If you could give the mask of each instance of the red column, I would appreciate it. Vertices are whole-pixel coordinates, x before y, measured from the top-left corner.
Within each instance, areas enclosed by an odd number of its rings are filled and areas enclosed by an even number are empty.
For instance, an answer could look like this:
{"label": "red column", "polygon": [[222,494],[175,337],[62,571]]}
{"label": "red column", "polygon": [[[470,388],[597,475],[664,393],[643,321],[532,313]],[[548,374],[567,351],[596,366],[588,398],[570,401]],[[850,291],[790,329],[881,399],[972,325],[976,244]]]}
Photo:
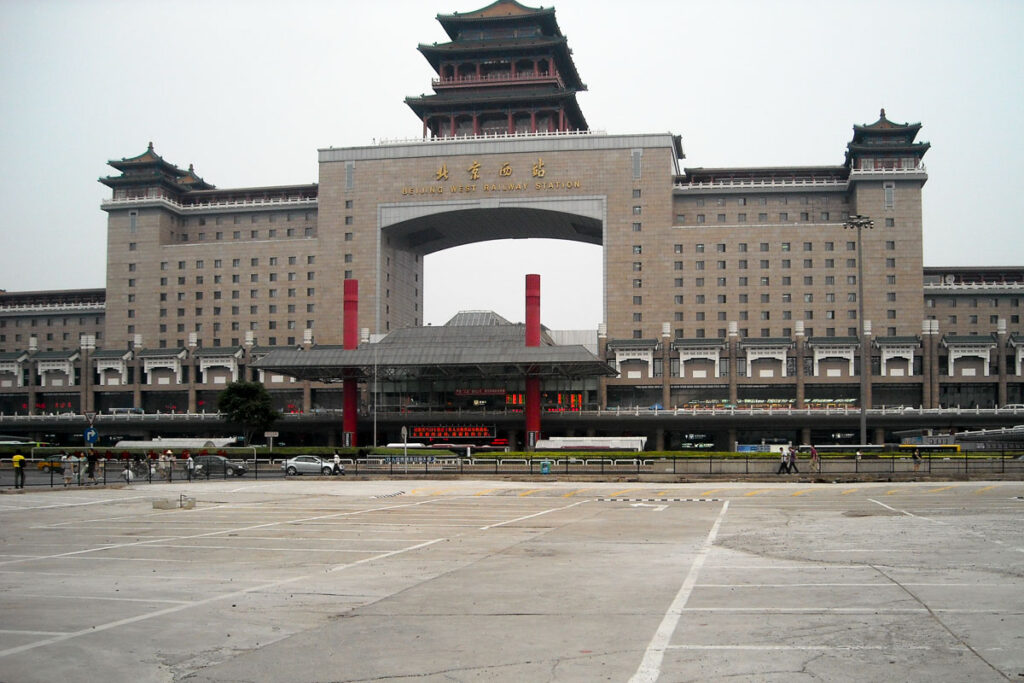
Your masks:
{"label": "red column", "polygon": [[456,118],[454,113],[450,117],[450,137],[455,137],[456,133]]}
{"label": "red column", "polygon": [[[540,310],[540,274],[527,274],[526,279],[526,295],[525,340],[527,347],[539,347],[541,335]],[[540,379],[533,375],[527,375],[526,380],[525,412],[526,426],[527,449],[532,451],[537,441],[540,437],[541,421],[540,398]]]}
{"label": "red column", "polygon": [[514,126],[514,115],[510,110],[508,113],[508,133],[511,134],[515,133]]}
{"label": "red column", "polygon": [[480,135],[479,118],[478,114],[474,113],[473,116],[473,134],[476,136]]}
{"label": "red column", "polygon": [[531,120],[531,133],[537,133],[536,111],[534,110],[530,112]]}
{"label": "red column", "polygon": [[[343,307],[343,345],[345,350],[353,350],[357,348],[359,343],[358,314],[358,281],[353,279],[344,280]],[[354,447],[358,444],[356,439],[358,416],[358,385],[355,377],[344,377],[343,382],[343,446],[348,447]]]}

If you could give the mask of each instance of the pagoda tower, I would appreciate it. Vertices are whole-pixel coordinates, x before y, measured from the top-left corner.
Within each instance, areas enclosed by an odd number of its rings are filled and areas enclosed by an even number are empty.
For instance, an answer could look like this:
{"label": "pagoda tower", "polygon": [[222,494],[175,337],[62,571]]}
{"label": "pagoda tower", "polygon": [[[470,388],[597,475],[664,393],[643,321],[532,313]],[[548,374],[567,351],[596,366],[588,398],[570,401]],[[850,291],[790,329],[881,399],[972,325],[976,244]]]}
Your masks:
{"label": "pagoda tower", "polygon": [[558,27],[553,8],[529,8],[513,0],[498,0],[487,7],[468,13],[436,16],[452,41],[417,47],[439,76],[431,82],[435,94],[406,98],[406,102],[422,121],[424,138],[525,133],[548,133],[589,130],[576,99],[576,93],[587,89],[578,74],[565,38]]}

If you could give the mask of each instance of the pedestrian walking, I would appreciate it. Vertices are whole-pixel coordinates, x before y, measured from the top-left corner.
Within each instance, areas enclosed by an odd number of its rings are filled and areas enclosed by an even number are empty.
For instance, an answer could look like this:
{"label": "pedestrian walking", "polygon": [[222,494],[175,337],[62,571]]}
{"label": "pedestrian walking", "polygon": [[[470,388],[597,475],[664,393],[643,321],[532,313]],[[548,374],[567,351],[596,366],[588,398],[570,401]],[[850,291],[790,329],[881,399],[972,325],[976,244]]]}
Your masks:
{"label": "pedestrian walking", "polygon": [[190,452],[185,462],[186,468],[187,478],[189,482],[191,482],[194,474],[195,468],[195,462]]}
{"label": "pedestrian walking", "polygon": [[797,452],[795,447],[790,446],[787,453],[788,459],[788,467],[790,473],[799,473],[797,466]]}
{"label": "pedestrian walking", "polygon": [[339,452],[335,451],[333,457],[333,474],[336,475],[343,474],[344,470],[341,464]]}
{"label": "pedestrian walking", "polygon": [[24,489],[25,475],[25,460],[24,456],[17,452],[12,459],[12,466],[14,470],[15,482],[15,489]]}
{"label": "pedestrian walking", "polygon": [[789,472],[789,456],[787,450],[782,450],[780,458],[780,462],[779,467],[776,473],[777,475]]}
{"label": "pedestrian walking", "polygon": [[922,458],[921,454],[919,449],[915,448],[912,455],[913,463],[913,471],[916,472],[918,471],[921,464]]}
{"label": "pedestrian walking", "polygon": [[97,458],[95,452],[90,451],[86,457],[86,469],[87,483],[89,484],[96,485],[96,462]]}
{"label": "pedestrian walking", "polygon": [[810,447],[810,456],[811,454],[810,465],[811,470],[820,474],[821,466],[818,452],[813,444]]}
{"label": "pedestrian walking", "polygon": [[72,483],[73,473],[73,467],[71,463],[71,460],[65,451],[61,456],[61,463],[64,489],[66,488]]}

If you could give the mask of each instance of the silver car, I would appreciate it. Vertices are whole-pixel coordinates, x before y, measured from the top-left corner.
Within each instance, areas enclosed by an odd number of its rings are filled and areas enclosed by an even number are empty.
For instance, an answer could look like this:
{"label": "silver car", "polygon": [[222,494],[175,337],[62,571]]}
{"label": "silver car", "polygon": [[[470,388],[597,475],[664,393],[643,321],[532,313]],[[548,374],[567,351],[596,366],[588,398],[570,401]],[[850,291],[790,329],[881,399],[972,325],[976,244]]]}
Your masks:
{"label": "silver car", "polygon": [[309,474],[313,474],[332,475],[334,466],[333,461],[323,459],[317,456],[309,455],[300,455],[287,460],[281,465],[286,475]]}

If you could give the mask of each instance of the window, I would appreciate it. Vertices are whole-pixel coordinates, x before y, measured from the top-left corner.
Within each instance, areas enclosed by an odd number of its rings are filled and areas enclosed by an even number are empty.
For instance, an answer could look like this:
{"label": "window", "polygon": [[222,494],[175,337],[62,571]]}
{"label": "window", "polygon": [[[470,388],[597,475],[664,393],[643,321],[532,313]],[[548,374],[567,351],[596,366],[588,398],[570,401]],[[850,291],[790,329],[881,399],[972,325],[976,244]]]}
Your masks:
{"label": "window", "polygon": [[632,207],[632,211],[633,215],[641,215],[642,211],[642,210],[641,206],[635,205]]}
{"label": "window", "polygon": [[638,272],[642,271],[642,262],[637,261],[633,261],[635,262],[632,262],[632,268],[633,272]]}
{"label": "window", "polygon": [[764,223],[762,222],[767,222],[768,218],[768,214],[765,212],[761,212],[759,213],[758,214],[758,221]]}
{"label": "window", "polygon": [[834,243],[832,242],[825,242],[824,245],[824,250],[829,252],[834,251]]}
{"label": "window", "polygon": [[635,288],[642,288],[642,279],[633,279],[632,282],[632,287]]}
{"label": "window", "polygon": [[706,218],[704,214],[698,214],[697,217],[697,223],[700,224],[704,224],[705,222],[705,218]]}
{"label": "window", "polygon": [[791,267],[791,260],[789,259],[783,259],[781,262],[781,267],[784,269],[790,269]]}
{"label": "window", "polygon": [[726,261],[722,260],[718,260],[720,261],[717,261],[717,269],[726,269]]}
{"label": "window", "polygon": [[674,281],[674,287],[679,288],[680,288],[684,286],[684,282],[683,278],[675,278]]}
{"label": "window", "polygon": [[633,305],[642,305],[642,296],[633,296],[632,301],[633,299]]}
{"label": "window", "polygon": [[720,214],[717,214],[717,222],[718,222],[722,223],[726,221],[726,214],[722,213],[718,213]]}
{"label": "window", "polygon": [[813,250],[813,243],[809,242],[804,242],[803,245],[803,251],[807,252]]}
{"label": "window", "polygon": [[632,223],[632,231],[635,232],[639,232],[642,230],[642,226],[640,222],[636,222]]}
{"label": "window", "polygon": [[804,259],[803,262],[803,267],[806,268],[813,268],[813,260],[811,259]]}
{"label": "window", "polygon": [[632,248],[632,253],[635,255],[641,255],[642,253],[642,245],[633,245]]}
{"label": "window", "polygon": [[747,222],[747,214],[745,213],[739,213],[737,216],[737,221],[740,222]]}
{"label": "window", "polygon": [[891,251],[895,250],[895,241],[885,241],[885,249],[889,251]]}
{"label": "window", "polygon": [[883,184],[884,194],[884,209],[890,209],[894,208],[894,203],[895,183],[890,181]]}
{"label": "window", "polygon": [[779,217],[779,221],[782,222],[788,222],[788,212],[780,212]]}
{"label": "window", "polygon": [[783,242],[780,246],[782,252],[787,252],[791,251],[791,243],[787,242]]}
{"label": "window", "polygon": [[674,253],[677,254],[682,254],[683,252],[683,245],[681,244],[675,244],[674,247]]}
{"label": "window", "polygon": [[673,264],[673,269],[677,271],[679,271],[683,270],[683,262],[681,261],[675,261]]}
{"label": "window", "polygon": [[886,267],[889,268],[894,268],[896,267],[895,258],[886,258]]}

